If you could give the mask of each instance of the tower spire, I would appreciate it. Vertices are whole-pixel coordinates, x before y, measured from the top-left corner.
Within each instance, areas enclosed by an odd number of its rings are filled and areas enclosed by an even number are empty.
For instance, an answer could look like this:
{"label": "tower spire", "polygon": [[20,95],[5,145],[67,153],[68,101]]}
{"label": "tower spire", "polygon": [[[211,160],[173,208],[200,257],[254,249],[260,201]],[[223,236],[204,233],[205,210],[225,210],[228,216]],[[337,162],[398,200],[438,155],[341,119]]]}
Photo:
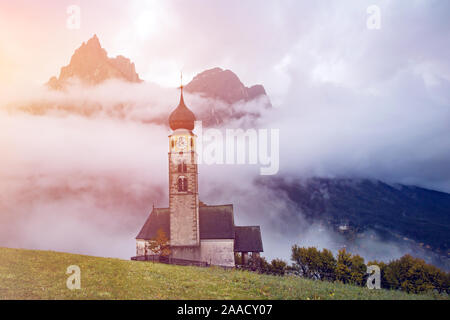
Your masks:
{"label": "tower spire", "polygon": [[183,85],[183,75],[181,70],[180,75],[180,87],[179,87],[181,95],[180,93],[180,104],[182,103],[184,104],[183,90],[184,86]]}
{"label": "tower spire", "polygon": [[181,83],[179,88],[181,92],[180,93],[180,101],[178,107],[170,114],[169,119],[169,124],[171,129],[174,130],[184,128],[182,129],[193,130],[194,128],[194,123],[196,119],[195,116],[191,110],[189,110],[185,104],[183,94],[183,79],[181,71],[180,78]]}
{"label": "tower spire", "polygon": [[180,87],[179,87],[181,90],[181,94],[183,91],[183,87],[184,89],[183,82],[183,74],[181,70],[180,75]]}
{"label": "tower spire", "polygon": [[180,88],[179,86],[180,90],[180,106],[181,104],[185,105],[184,100],[183,94],[183,90],[184,86],[183,85],[183,75],[181,70],[180,75]]}

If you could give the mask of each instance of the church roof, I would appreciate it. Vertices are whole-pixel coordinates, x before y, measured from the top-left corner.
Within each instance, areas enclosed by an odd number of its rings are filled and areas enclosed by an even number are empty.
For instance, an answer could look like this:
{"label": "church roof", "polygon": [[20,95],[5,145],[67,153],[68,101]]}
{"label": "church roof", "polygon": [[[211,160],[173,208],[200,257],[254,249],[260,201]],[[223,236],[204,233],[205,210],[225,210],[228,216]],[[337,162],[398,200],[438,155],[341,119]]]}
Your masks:
{"label": "church roof", "polygon": [[219,205],[217,206],[199,206],[199,213],[200,239],[234,239],[234,222],[233,205]]}
{"label": "church roof", "polygon": [[234,252],[263,252],[263,247],[262,243],[260,227],[258,226],[237,226],[233,229],[235,229],[235,241]]}
{"label": "church roof", "polygon": [[185,104],[183,96],[183,88],[181,85],[181,92],[180,101],[178,107],[170,114],[169,119],[169,125],[172,130],[182,129],[193,130],[194,128],[196,118],[194,114]]}
{"label": "church roof", "polygon": [[[235,239],[235,251],[239,252],[243,251],[248,252],[262,252],[262,241],[259,227],[239,227],[234,225],[234,220],[233,205],[204,206],[199,207],[200,240],[223,239]],[[170,240],[170,215],[169,208],[154,208],[136,238],[137,239],[149,240],[155,237],[159,229],[163,230]]]}
{"label": "church roof", "polygon": [[169,208],[154,208],[136,238],[136,239],[140,239],[149,240],[155,237],[159,229],[163,230],[168,238],[170,238],[170,231]]}
{"label": "church roof", "polygon": [[[234,226],[233,205],[219,205],[217,206],[199,206],[200,239],[234,239]],[[170,238],[170,217],[169,208],[154,208],[138,235],[135,239],[142,239],[149,240],[155,237],[159,229],[161,229],[165,232],[166,236]]]}

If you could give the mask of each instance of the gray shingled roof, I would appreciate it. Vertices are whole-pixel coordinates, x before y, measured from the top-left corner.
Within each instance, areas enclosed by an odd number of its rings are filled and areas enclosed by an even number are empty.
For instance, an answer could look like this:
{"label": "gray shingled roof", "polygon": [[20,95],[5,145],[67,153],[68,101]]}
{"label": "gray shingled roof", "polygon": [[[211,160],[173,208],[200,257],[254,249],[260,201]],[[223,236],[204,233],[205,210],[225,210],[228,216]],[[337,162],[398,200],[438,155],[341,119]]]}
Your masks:
{"label": "gray shingled roof", "polygon": [[234,252],[263,252],[263,247],[262,243],[260,227],[258,226],[235,226],[235,237]]}
{"label": "gray shingled roof", "polygon": [[[200,239],[234,239],[234,226],[233,205],[221,205],[217,206],[199,206]],[[162,229],[168,238],[170,238],[170,216],[168,208],[155,208],[150,215],[136,238],[137,239],[142,239],[149,240],[155,237],[158,230]]]}
{"label": "gray shingled roof", "polygon": [[136,238],[137,239],[149,240],[154,238],[156,235],[158,230],[161,229],[165,232],[166,236],[170,239],[170,221],[169,208],[154,208]]}
{"label": "gray shingled roof", "polygon": [[[199,206],[200,239],[235,239],[234,250],[237,252],[262,252],[263,249],[260,230],[259,226],[253,227],[246,227],[234,226],[234,222],[233,205],[220,205],[216,206]],[[159,229],[163,230],[168,238],[170,238],[170,219],[169,208],[154,208],[144,225],[135,239],[140,239],[149,240],[155,237]]]}
{"label": "gray shingled roof", "polygon": [[199,219],[200,235],[200,239],[234,239],[234,222],[233,205],[220,205],[216,206],[199,206]]}

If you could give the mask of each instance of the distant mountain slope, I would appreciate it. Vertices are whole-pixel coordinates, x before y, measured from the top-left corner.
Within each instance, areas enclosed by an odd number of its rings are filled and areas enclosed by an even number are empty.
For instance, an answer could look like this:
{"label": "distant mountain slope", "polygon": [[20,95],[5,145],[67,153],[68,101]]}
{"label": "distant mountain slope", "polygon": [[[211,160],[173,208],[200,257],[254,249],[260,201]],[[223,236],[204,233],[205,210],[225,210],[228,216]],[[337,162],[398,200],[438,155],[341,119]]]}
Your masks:
{"label": "distant mountain slope", "polygon": [[246,87],[240,80],[236,74],[229,70],[224,70],[220,68],[212,68],[214,69],[207,70],[195,76],[193,80],[188,84],[186,85],[185,90],[192,93],[199,93],[206,97],[215,99],[219,99],[230,104],[231,104],[241,101],[248,101],[253,100],[261,96],[267,96],[266,91],[262,85],[255,85],[251,87]]}
{"label": "distant mountain slope", "polygon": [[[369,180],[313,178],[305,181],[288,182],[282,179],[275,179],[269,182],[270,187],[279,190],[283,190],[309,221],[319,222],[329,225],[335,230],[346,235],[350,241],[370,230],[374,231],[384,239],[400,241],[415,246],[420,250],[427,250],[432,251],[439,255],[441,259],[448,260],[450,252],[450,194],[435,191],[413,186],[396,185],[392,186],[380,181]],[[285,217],[285,219],[294,221],[294,217]]]}
{"label": "distant mountain slope", "polygon": [[[251,121],[259,118],[263,109],[272,107],[270,100],[266,93],[265,88],[261,85],[255,85],[251,87],[246,87],[241,81],[237,75],[230,70],[224,70],[220,68],[213,68],[200,73],[194,77],[192,81],[185,86],[186,91],[193,94],[198,94],[202,97],[212,99],[207,108],[198,114],[198,118],[203,121],[203,125],[208,126],[212,126],[219,125],[227,121],[239,119],[246,117]],[[257,108],[251,107],[245,104],[255,102],[258,104]]]}
{"label": "distant mountain slope", "polygon": [[101,47],[99,40],[95,34],[91,39],[81,45],[75,52],[70,60],[70,64],[62,68],[58,78],[53,77],[48,81],[48,86],[53,89],[60,89],[67,85],[71,80],[80,80],[83,84],[92,85],[97,85],[109,79],[119,79],[137,83],[142,82],[135,70],[135,65],[128,59],[122,56],[114,58],[109,58],[105,49]]}

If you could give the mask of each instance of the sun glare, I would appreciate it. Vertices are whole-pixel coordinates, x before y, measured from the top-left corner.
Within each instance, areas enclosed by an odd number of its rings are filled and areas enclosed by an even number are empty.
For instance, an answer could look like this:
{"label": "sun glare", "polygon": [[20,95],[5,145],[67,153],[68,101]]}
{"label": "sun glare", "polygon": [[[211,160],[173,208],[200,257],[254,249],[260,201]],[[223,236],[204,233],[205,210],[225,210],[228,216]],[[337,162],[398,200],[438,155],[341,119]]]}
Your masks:
{"label": "sun glare", "polygon": [[134,26],[137,33],[141,38],[145,38],[149,36],[157,35],[161,30],[161,28],[164,24],[166,14],[164,8],[160,2],[156,1],[148,1],[144,3],[139,2],[136,7],[136,15]]}

